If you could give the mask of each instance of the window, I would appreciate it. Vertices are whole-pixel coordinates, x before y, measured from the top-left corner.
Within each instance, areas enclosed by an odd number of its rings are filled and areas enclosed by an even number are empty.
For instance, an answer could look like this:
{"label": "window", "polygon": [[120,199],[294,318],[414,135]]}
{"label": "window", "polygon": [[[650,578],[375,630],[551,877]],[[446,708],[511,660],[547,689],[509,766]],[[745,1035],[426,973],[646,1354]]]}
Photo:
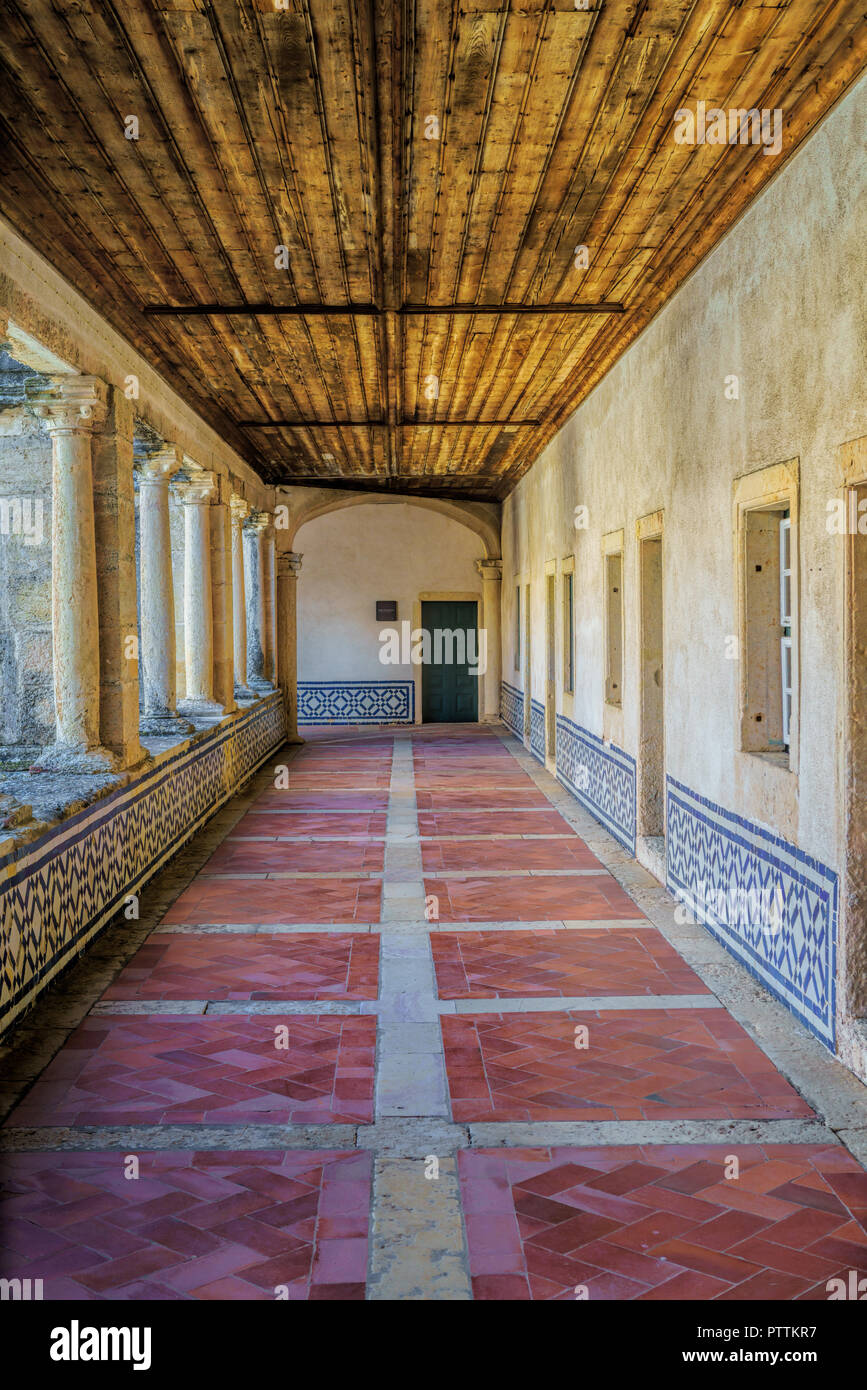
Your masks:
{"label": "window", "polygon": [[622,705],[622,669],[623,665],[622,642],[623,620],[622,570],[623,560],[622,551],[604,554],[605,574],[606,665],[606,682],[605,697],[607,704]]}
{"label": "window", "polygon": [[564,685],[564,692],[571,694],[574,690],[574,573],[566,573],[563,577],[564,669],[563,677]]}
{"label": "window", "polygon": [[779,524],[780,621],[781,635],[780,641],[781,663],[781,716],[783,744],[788,752],[791,738],[793,691],[792,608],[791,519],[788,511]]}
{"label": "window", "polygon": [[521,668],[521,592],[520,585],[516,584],[514,594],[514,669],[518,673]]}
{"label": "window", "polygon": [[754,507],[742,512],[743,600],[742,744],[744,751],[784,758],[787,766],[794,737],[797,651],[795,611],[796,591],[795,557],[791,512],[786,500]]}

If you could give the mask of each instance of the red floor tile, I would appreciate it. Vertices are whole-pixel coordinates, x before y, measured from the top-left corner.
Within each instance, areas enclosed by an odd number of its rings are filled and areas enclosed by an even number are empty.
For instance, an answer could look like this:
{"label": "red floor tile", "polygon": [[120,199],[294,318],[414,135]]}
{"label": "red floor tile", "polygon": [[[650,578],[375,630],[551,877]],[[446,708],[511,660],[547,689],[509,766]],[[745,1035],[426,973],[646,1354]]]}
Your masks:
{"label": "red floor tile", "polygon": [[488,812],[458,811],[419,811],[418,818],[419,834],[423,836],[512,834],[527,835],[575,835],[573,828],[557,811],[540,809]]}
{"label": "red floor tile", "polygon": [[163,920],[166,924],[228,924],[335,923],[378,922],[380,912],[381,884],[379,880],[330,879],[235,879],[199,877],[180,895]]}
{"label": "red floor tile", "polygon": [[[736,1146],[741,1176],[727,1179],[725,1165],[732,1146],[683,1146],[459,1151],[458,1160],[474,1295],[483,1299],[539,1298],[572,1300],[582,1288],[591,1300],[828,1299],[828,1280],[867,1270],[867,1235],[850,1259],[830,1247],[863,1216],[867,1195],[867,1174],[841,1146]],[[744,1180],[768,1173],[768,1204],[761,1213],[745,1214],[738,1203]],[[810,1225],[818,1195],[825,1204],[821,1229]],[[781,1184],[775,1170],[784,1164],[792,1178]]]}
{"label": "red floor tile", "polygon": [[422,861],[425,874],[435,874],[445,871],[557,869],[602,870],[601,862],[578,836],[574,835],[568,838],[479,840],[428,842],[422,843]]}
{"label": "red floor tile", "polygon": [[[812,1110],[730,1015],[722,1009],[653,1010],[465,1015],[441,1018],[454,1121],[660,1120],[730,1118],[782,1118],[812,1116]],[[589,1029],[589,1047],[576,1049],[576,1026]]]}
{"label": "red floor tile", "polygon": [[444,812],[465,810],[472,811],[482,806],[506,809],[519,809],[531,807],[550,808],[550,802],[531,782],[526,789],[510,788],[475,789],[471,787],[458,790],[417,791],[416,799],[418,811]]}
{"label": "red floor tile", "polygon": [[230,837],[217,850],[199,873],[203,877],[219,874],[325,872],[382,872],[384,863],[384,842],[323,841],[315,843],[303,843],[268,840],[259,841]]}
{"label": "red floor tile", "polygon": [[432,933],[431,942],[440,998],[469,998],[589,995],[700,994],[708,992],[702,982],[658,931],[645,929],[634,931],[614,929],[581,931],[483,932]]}
{"label": "red floor tile", "polygon": [[379,937],[373,934],[234,934],[179,935],[154,933],[102,997],[106,1000],[151,999],[263,1000],[376,999],[378,991]]}
{"label": "red floor tile", "polygon": [[[13,1125],[207,1124],[368,1122],[372,1121],[376,1019],[367,1016],[237,1015],[207,1017],[186,1015],[97,1016],[84,1019],[6,1123]],[[288,1029],[286,1048],[278,1046],[283,1026]]]}
{"label": "red floor tile", "polygon": [[386,813],[318,812],[296,812],[282,811],[260,812],[254,810],[249,812],[237,822],[232,833],[233,837],[246,836],[345,836],[352,835],[383,836],[386,832]]}
{"label": "red floor tile", "polygon": [[6,1220],[0,1234],[0,1276],[42,1278],[44,1299],[105,1300],[273,1300],[284,1285],[291,1300],[364,1298],[372,1163],[368,1153],[309,1150],[302,1152],[139,1152],[140,1175],[135,1181],[126,1179],[122,1152],[21,1153],[3,1156],[3,1185]]}
{"label": "red floor tile", "polygon": [[425,878],[425,893],[439,898],[439,921],[556,920],[591,920],[642,919],[644,914],[610,874],[601,875],[512,878],[489,877],[458,879]]}
{"label": "red floor tile", "polygon": [[262,793],[254,803],[258,811],[301,810],[324,812],[364,812],[387,811],[388,791],[314,790],[293,792],[291,788],[284,790],[272,790]]}

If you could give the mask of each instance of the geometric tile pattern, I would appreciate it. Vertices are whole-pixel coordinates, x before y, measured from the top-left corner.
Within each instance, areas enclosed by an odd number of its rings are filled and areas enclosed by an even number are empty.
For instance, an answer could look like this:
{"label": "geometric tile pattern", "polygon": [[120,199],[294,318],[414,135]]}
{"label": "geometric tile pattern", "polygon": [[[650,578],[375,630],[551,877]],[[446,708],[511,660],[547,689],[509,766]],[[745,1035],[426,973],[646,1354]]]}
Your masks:
{"label": "geometric tile pattern", "polygon": [[833,1049],[835,1034],[835,994],[838,881],[836,873],[777,836],[709,802],[670,777],[667,781],[667,847],[669,888],[720,941],[820,1039]]}
{"label": "geometric tile pattern", "polygon": [[0,1235],[0,1277],[42,1279],[45,1300],[274,1300],[278,1297],[291,1300],[360,1300],[365,1291],[372,1157],[364,1152],[310,1151],[295,1152],[138,1152],[139,1177],[126,1178],[124,1152],[23,1153],[4,1157],[2,1186],[6,1218]]}
{"label": "geometric tile pattern", "polygon": [[615,745],[606,742],[559,714],[556,720],[556,774],[559,781],[634,855],[636,838],[636,766],[633,758]]}
{"label": "geometric tile pattern", "polygon": [[867,1274],[867,1173],[842,1147],[813,1145],[736,1145],[739,1173],[725,1167],[731,1146],[663,1146],[460,1151],[458,1162],[475,1299],[549,1299],[630,1300],[828,1300],[828,1280]]}
{"label": "geometric tile pattern", "polygon": [[494,1120],[501,1121],[734,1119],[810,1117],[813,1111],[731,1016],[721,1009],[579,1011],[441,1016],[453,1117],[456,1122]]}
{"label": "geometric tile pattern", "polygon": [[706,987],[659,932],[646,929],[634,932],[618,930],[567,932],[562,930],[500,933],[493,931],[479,932],[433,933],[431,942],[440,998],[459,998],[634,995],[651,994],[704,994]]}
{"label": "geometric tile pattern", "polygon": [[372,1117],[376,1020],[366,1016],[192,1015],[97,1016],[85,1018],[6,1122],[13,1125],[224,1124],[243,1121],[274,1124],[370,1121]]}
{"label": "geometric tile pattern", "polygon": [[439,898],[439,921],[553,920],[634,920],[643,918],[641,911],[610,874],[533,876],[529,877],[425,878],[425,893]]}
{"label": "geometric tile pattern", "polygon": [[190,835],[201,826],[282,739],[285,725],[280,694],[242,714],[226,729],[208,734],[184,751],[0,860],[0,1031],[4,1030],[39,990],[119,910],[128,894],[135,892]]}
{"label": "geometric tile pattern", "polygon": [[538,759],[544,763],[545,759],[545,710],[542,704],[531,697],[530,704],[530,737],[529,744],[531,753]]}
{"label": "geometric tile pattern", "polygon": [[523,693],[504,681],[501,684],[500,709],[502,720],[519,738],[523,738]]}
{"label": "geometric tile pattern", "polygon": [[308,724],[414,723],[415,684],[410,680],[392,681],[340,682],[298,682],[298,722]]}
{"label": "geometric tile pattern", "polygon": [[157,999],[260,1000],[350,1000],[375,999],[378,991],[379,937],[371,934],[230,934],[184,935],[153,933],[101,998],[105,1000]]}

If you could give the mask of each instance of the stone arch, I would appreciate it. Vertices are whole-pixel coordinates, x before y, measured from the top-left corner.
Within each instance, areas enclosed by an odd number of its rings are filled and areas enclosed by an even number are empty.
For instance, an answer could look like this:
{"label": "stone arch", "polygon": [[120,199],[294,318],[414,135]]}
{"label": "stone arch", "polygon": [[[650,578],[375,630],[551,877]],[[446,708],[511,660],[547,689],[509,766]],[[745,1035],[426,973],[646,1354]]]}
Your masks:
{"label": "stone arch", "polygon": [[479,537],[484,547],[484,559],[499,558],[501,552],[500,531],[500,509],[498,504],[465,502],[433,497],[336,489],[287,487],[276,489],[275,502],[277,507],[282,505],[288,507],[288,526],[278,526],[277,533],[279,549],[292,551],[297,533],[304,524],[328,513],[355,505],[408,504],[435,511],[465,526]]}

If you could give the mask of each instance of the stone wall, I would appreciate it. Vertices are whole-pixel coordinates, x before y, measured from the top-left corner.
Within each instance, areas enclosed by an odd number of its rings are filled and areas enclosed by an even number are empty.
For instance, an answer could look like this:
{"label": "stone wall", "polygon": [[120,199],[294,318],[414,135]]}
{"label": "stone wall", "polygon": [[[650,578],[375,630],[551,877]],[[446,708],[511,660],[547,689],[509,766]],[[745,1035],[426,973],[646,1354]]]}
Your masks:
{"label": "stone wall", "polygon": [[[845,649],[845,537],[828,532],[828,502],[841,496],[840,446],[867,433],[863,265],[865,165],[863,143],[867,82],[863,80],[843,99],[568,421],[503,506],[503,638],[504,706],[514,727],[524,703],[524,653],[515,669],[515,583],[531,593],[531,697],[545,701],[546,566],[561,573],[574,560],[576,691],[564,693],[561,609],[557,618],[557,767],[560,778],[649,866],[654,857],[636,821],[634,781],[642,779],[642,643],[639,551],[641,526],[652,520],[662,533],[664,633],[664,739],[667,881],[695,914],[830,1047],[836,1045],[846,1004],[835,992],[839,876],[844,869]],[[742,739],[738,539],[735,505],[741,480],[783,464],[797,481],[796,522],[799,534],[798,727],[790,757],[745,752]],[[623,687],[621,704],[607,701],[603,555],[621,542],[623,554]],[[779,905],[779,921],[757,937],[742,902],[754,888]]]}

